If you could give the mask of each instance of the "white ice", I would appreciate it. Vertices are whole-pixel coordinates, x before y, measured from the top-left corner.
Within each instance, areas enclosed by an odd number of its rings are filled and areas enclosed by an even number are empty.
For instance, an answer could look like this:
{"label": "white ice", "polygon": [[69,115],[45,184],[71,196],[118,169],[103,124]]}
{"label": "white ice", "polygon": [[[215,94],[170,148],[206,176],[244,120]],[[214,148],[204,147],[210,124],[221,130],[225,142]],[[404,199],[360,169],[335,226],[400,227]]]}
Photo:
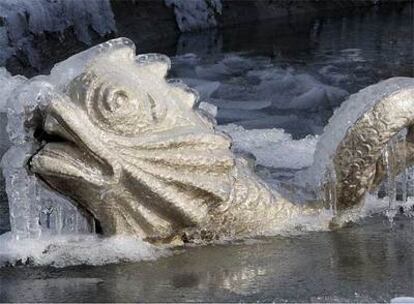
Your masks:
{"label": "white ice", "polygon": [[391,299],[390,303],[396,303],[394,304],[401,303],[414,303],[414,297],[396,297],[392,299]]}
{"label": "white ice", "polygon": [[328,124],[325,128],[318,142],[314,156],[314,161],[312,167],[304,174],[298,176],[298,182],[305,183],[312,185],[318,185],[322,180],[326,169],[332,167],[332,158],[336,151],[336,149],[348,130],[362,114],[366,112],[371,108],[388,93],[413,84],[413,79],[407,78],[393,78],[390,80],[386,80],[381,82],[377,85],[370,86],[349,97],[334,113],[330,119]]}
{"label": "white ice", "polygon": [[11,76],[11,74],[4,68],[0,67],[0,84],[1,82],[0,91],[0,113],[6,113],[7,109],[6,105],[8,96],[10,96],[13,90],[26,80],[26,78],[22,76],[19,75],[15,76]]}
{"label": "white ice", "polygon": [[43,0],[2,0],[0,3],[0,16],[4,21],[4,26],[0,28],[0,46],[5,46],[8,40],[8,47],[0,49],[0,63],[5,61],[15,50],[21,50],[27,55],[31,65],[37,67],[39,64],[39,60],[37,50],[33,47],[32,42],[33,35],[41,35],[48,31],[62,35],[67,28],[72,27],[78,40],[88,44],[91,42],[90,29],[102,36],[116,30],[114,17],[109,0],[57,0],[53,1]]}
{"label": "white ice", "polygon": [[234,124],[218,126],[218,129],[230,135],[233,140],[233,148],[237,151],[245,152],[253,154],[256,159],[256,164],[273,168],[280,168],[299,169],[307,167],[311,165],[313,160],[313,156],[318,138],[317,136],[308,136],[299,140],[294,140],[291,135],[287,133],[282,129],[260,129],[246,130],[241,126]]}
{"label": "white ice", "polygon": [[18,263],[28,264],[36,266],[43,266],[64,267],[78,265],[100,265],[124,262],[135,262],[145,260],[153,260],[171,254],[171,251],[164,247],[158,246],[154,246],[137,238],[124,236],[118,236],[107,238],[102,238],[92,235],[78,235],[56,236],[47,238],[16,240],[14,236],[10,233],[6,233],[0,236],[0,267],[8,265],[14,265]]}

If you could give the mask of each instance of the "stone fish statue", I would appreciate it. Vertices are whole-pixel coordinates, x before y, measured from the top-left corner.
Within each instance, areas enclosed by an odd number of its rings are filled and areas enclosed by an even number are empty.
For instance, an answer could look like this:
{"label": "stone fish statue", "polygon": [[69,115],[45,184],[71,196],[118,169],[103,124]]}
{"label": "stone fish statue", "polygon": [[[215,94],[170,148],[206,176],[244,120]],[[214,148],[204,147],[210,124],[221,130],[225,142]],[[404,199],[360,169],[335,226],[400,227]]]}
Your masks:
{"label": "stone fish statue", "polygon": [[70,197],[99,222],[105,235],[120,234],[124,233],[137,235],[143,238],[165,238],[187,231],[190,236],[194,231],[212,235],[255,235],[269,232],[276,221],[285,221],[300,209],[275,193],[249,169],[245,160],[234,156],[230,149],[232,139],[214,129],[214,123],[204,114],[194,109],[198,94],[179,82],[167,82],[165,77],[170,66],[169,58],[161,55],[143,55],[136,58],[134,46],[128,39],[118,39],[108,43],[90,63],[83,72],[69,83],[63,95],[52,96],[42,114],[44,131],[58,139],[45,145],[31,160],[30,169],[43,179],[50,187]]}
{"label": "stone fish statue", "polygon": [[[294,204],[269,187],[250,169],[246,160],[233,154],[231,150],[231,138],[215,129],[215,122],[206,114],[196,108],[197,94],[181,83],[164,79],[171,65],[167,56],[152,54],[136,56],[134,44],[129,39],[119,38],[96,47],[97,51],[80,74],[67,83],[59,94],[51,94],[46,107],[41,109],[43,129],[49,136],[48,142],[30,159],[29,168],[53,189],[71,198],[73,202],[99,222],[104,235],[133,234],[148,240],[169,239],[177,235],[187,239],[197,238],[240,237],[269,234],[278,226],[302,215],[318,214],[318,210],[299,204]],[[372,183],[360,182],[360,177],[356,176],[358,189],[347,183],[341,185],[337,209],[351,209],[361,203],[362,195],[370,190]],[[347,153],[341,153],[335,160],[337,177],[349,176],[353,160],[342,157]],[[348,156],[358,149],[352,148],[357,139],[363,140],[361,135],[356,137],[345,134],[338,151],[348,151]],[[375,177],[375,166],[382,141],[376,146],[375,159],[370,160],[369,177]],[[343,191],[348,187],[354,200],[348,201]],[[346,141],[352,138],[352,142],[348,145]]]}

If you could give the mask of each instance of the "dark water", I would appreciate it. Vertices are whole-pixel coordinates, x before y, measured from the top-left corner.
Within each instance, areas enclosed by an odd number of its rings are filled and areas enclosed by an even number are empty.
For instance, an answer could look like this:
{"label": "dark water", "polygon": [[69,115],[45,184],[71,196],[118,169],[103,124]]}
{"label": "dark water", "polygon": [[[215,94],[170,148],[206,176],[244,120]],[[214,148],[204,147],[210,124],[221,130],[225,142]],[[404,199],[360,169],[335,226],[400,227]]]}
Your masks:
{"label": "dark water", "polygon": [[[271,86],[277,87],[277,80],[266,82],[265,86],[260,86],[260,72],[268,68],[278,69],[294,76],[302,75],[329,86],[344,90],[351,94],[365,87],[394,76],[414,77],[414,44],[413,3],[404,5],[394,5],[353,11],[341,14],[341,12],[292,18],[284,22],[276,21],[245,25],[224,30],[182,35],[178,40],[176,50],[168,52],[170,55],[195,54],[199,60],[185,65],[174,61],[171,76],[181,78],[193,78],[212,81],[219,81],[221,85],[210,97],[223,98],[230,103],[234,100],[250,100],[254,101],[271,100],[272,105],[258,110],[248,111],[240,109],[223,109],[219,106],[217,118],[219,124],[236,123],[248,129],[267,128],[283,128],[295,138],[301,138],[310,134],[321,134],[325,125],[335,109],[340,105],[344,97],[328,100],[323,96],[302,96],[315,105],[293,108],[285,108],[279,104],[283,90],[271,89]],[[236,67],[230,67],[230,72],[217,70],[230,54],[236,54],[244,60]],[[292,91],[285,103],[297,96],[301,85],[295,78],[284,89]],[[198,73],[188,69],[191,64],[195,65],[200,69],[207,69],[208,73]],[[206,99],[211,103],[216,104],[214,100]],[[255,75],[251,76],[253,70]]]}
{"label": "dark water", "polygon": [[[249,244],[215,245],[185,249],[175,255],[152,262],[111,265],[98,267],[84,266],[61,269],[21,267],[0,269],[0,302],[124,302],[219,301],[332,302],[383,302],[397,296],[414,296],[414,222],[408,217],[398,218],[393,227],[379,215],[352,227],[333,232],[317,232],[293,237],[277,237],[253,242]],[[412,4],[401,9],[391,7],[352,12],[352,14],[309,17],[291,23],[269,22],[198,34],[182,35],[173,50],[164,50],[170,55],[180,55],[191,52],[201,58],[201,65],[208,66],[221,61],[226,54],[235,53],[256,63],[266,57],[274,67],[285,69],[292,67],[297,71],[307,73],[322,83],[344,89],[352,93],[368,85],[393,76],[414,76],[413,61],[414,49]],[[321,132],[336,105],[302,110],[298,109],[283,110],[272,108],[246,115],[262,115],[253,123],[256,128],[281,127],[298,137]],[[237,79],[243,83],[246,73],[219,80],[225,84]],[[173,65],[172,76],[189,76],[179,66]],[[223,121],[250,125],[237,116]],[[253,86],[255,81],[249,81],[246,86]],[[154,51],[162,51],[154,45]]]}
{"label": "dark water", "polygon": [[335,232],[316,232],[294,237],[277,237],[269,239],[258,240],[249,244],[215,245],[187,249],[170,257],[162,258],[156,261],[102,266],[98,267],[82,266],[63,269],[22,267],[14,268],[1,268],[0,273],[0,301],[7,302],[153,302],[192,301],[201,302],[274,302],[385,302],[396,296],[414,296],[414,222],[406,217],[398,218],[392,227],[384,218],[376,217],[367,220],[353,227],[345,228]]}

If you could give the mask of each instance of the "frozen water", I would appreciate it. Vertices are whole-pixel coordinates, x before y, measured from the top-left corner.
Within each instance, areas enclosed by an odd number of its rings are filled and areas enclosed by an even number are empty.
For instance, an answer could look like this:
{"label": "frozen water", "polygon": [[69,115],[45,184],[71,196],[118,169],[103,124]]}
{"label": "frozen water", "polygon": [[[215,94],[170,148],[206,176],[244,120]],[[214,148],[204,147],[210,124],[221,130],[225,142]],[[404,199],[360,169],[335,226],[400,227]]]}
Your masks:
{"label": "frozen water", "polygon": [[[91,41],[90,29],[92,29],[98,34],[102,36],[116,30],[114,18],[109,0],[58,0],[54,1],[42,0],[2,0],[0,3],[0,17],[4,19],[5,26],[0,28],[0,46],[2,46],[0,56],[0,63],[2,62],[16,50],[21,50],[27,55],[31,65],[35,67],[39,65],[37,52],[32,45],[32,39],[33,35],[41,35],[47,32],[53,32],[62,34],[68,27],[73,27],[76,37],[83,42],[89,44]],[[6,48],[6,38],[9,42]]]}
{"label": "frozen water", "polygon": [[11,76],[9,72],[4,68],[0,67],[0,84],[1,82],[0,91],[0,113],[5,112],[3,113],[7,112],[7,106],[6,108],[7,99],[11,94],[12,91],[18,86],[26,80],[26,78],[22,76],[18,75],[19,76]]}
{"label": "frozen water", "polygon": [[325,123],[322,113],[330,115],[333,111],[349,94],[346,90],[326,84],[317,79],[316,75],[311,75],[299,69],[288,66],[281,66],[276,63],[272,63],[267,57],[230,53],[223,56],[207,56],[203,59],[194,54],[181,55],[173,58],[173,75],[183,80],[187,85],[201,91],[201,99],[217,106],[217,119],[219,124],[236,123],[248,129],[257,128],[284,128],[296,137],[308,134],[320,134]]}
{"label": "frozen water", "polygon": [[312,167],[304,174],[298,175],[298,182],[307,183],[310,185],[318,185],[323,179],[326,168],[332,167],[331,162],[336,149],[348,130],[364,112],[371,108],[388,93],[402,88],[408,86],[412,86],[414,82],[411,78],[394,78],[379,83],[379,84],[368,87],[353,95],[340,106],[334,113],[319,140],[317,146]]}
{"label": "frozen water", "polygon": [[180,80],[184,82],[188,85],[195,89],[199,94],[201,99],[204,100],[208,100],[213,93],[217,90],[220,85],[220,82],[216,81],[210,81],[198,79],[190,78],[184,78]]}
{"label": "frozen water", "polygon": [[183,32],[206,29],[207,28],[215,27],[217,24],[215,17],[216,14],[221,14],[222,8],[221,0],[190,0],[192,1],[184,0],[165,0],[165,4],[170,7],[173,7],[176,17],[177,24],[181,32]]}
{"label": "frozen water", "polygon": [[152,260],[170,254],[169,250],[160,246],[154,246],[142,240],[133,237],[119,236],[107,238],[100,238],[94,235],[72,235],[34,239],[28,239],[16,241],[14,237],[11,233],[6,233],[0,236],[0,267],[9,265],[22,264],[27,264],[37,266],[43,266],[64,267],[78,265],[100,265],[124,262],[135,262],[143,260]]}
{"label": "frozen water", "polygon": [[7,129],[9,138],[13,146],[3,156],[1,164],[6,183],[6,190],[9,204],[11,229],[16,239],[29,238],[38,238],[43,234],[65,234],[94,232],[94,223],[90,216],[82,215],[68,199],[50,190],[26,170],[27,161],[39,147],[40,143],[35,137],[35,128],[38,123],[37,107],[42,107],[46,106],[50,96],[57,96],[68,81],[79,75],[89,60],[98,54],[102,47],[116,48],[123,44],[109,43],[104,46],[98,46],[78,54],[55,66],[49,76],[38,76],[28,80],[23,77],[13,77],[4,70],[0,70],[2,83],[0,105],[6,104],[7,116]]}
{"label": "frozen water", "polygon": [[313,156],[318,138],[317,136],[308,136],[299,140],[293,140],[291,135],[287,133],[282,129],[260,129],[246,130],[241,126],[233,124],[219,126],[218,129],[230,135],[233,140],[233,150],[241,152],[245,152],[253,154],[256,159],[256,164],[273,168],[279,168],[300,169],[308,167],[312,164]]}
{"label": "frozen water", "polygon": [[391,299],[390,303],[414,303],[414,297],[396,297],[392,299]]}

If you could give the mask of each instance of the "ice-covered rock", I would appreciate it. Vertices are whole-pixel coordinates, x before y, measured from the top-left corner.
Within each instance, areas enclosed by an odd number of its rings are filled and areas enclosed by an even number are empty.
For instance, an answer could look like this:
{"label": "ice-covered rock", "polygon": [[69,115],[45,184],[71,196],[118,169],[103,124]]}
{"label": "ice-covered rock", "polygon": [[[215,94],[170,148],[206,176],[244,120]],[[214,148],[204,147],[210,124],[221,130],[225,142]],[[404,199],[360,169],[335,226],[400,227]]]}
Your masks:
{"label": "ice-covered rock", "polygon": [[[54,1],[42,0],[2,0],[0,3],[0,16],[4,21],[4,26],[0,28],[0,46],[5,47],[0,50],[0,62],[4,60],[16,50],[22,51],[27,55],[31,65],[37,67],[39,64],[38,54],[32,43],[33,36],[51,32],[62,34],[67,29],[72,27],[79,41],[89,44],[91,41],[90,29],[102,36],[116,30],[114,17],[109,0],[81,0],[77,1],[73,0],[58,0]],[[6,46],[6,40],[8,41],[8,45]]]}
{"label": "ice-covered rock", "polygon": [[206,29],[206,28],[215,27],[217,23],[215,16],[217,14],[221,14],[222,10],[222,5],[221,0],[165,0],[165,4],[170,7],[173,7],[176,17],[177,24],[181,32],[183,32]]}

